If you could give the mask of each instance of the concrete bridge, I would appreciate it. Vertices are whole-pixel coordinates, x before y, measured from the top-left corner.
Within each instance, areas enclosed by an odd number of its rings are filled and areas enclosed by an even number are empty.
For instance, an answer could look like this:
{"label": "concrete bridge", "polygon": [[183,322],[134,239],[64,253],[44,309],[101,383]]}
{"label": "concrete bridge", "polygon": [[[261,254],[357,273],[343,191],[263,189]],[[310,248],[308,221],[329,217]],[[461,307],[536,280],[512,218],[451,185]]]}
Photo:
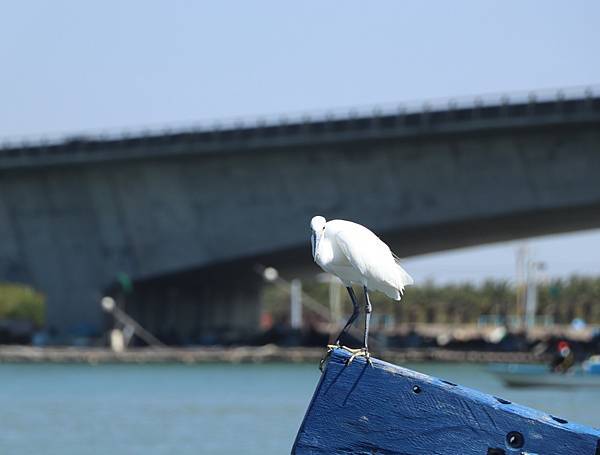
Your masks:
{"label": "concrete bridge", "polygon": [[104,324],[98,303],[101,294],[114,287],[119,275],[133,278],[137,292],[136,305],[129,309],[152,328],[176,332],[179,337],[211,336],[213,330],[253,331],[257,324],[260,281],[251,268],[258,260],[282,268],[310,266],[307,223],[313,214],[351,219],[366,224],[394,246],[399,255],[407,256],[476,244],[600,226],[600,95],[588,91],[521,98],[426,104],[420,107],[323,117],[126,136],[80,136],[49,143],[10,145],[0,150],[0,280],[29,282],[48,295],[48,324],[64,333],[81,324],[98,329]]}

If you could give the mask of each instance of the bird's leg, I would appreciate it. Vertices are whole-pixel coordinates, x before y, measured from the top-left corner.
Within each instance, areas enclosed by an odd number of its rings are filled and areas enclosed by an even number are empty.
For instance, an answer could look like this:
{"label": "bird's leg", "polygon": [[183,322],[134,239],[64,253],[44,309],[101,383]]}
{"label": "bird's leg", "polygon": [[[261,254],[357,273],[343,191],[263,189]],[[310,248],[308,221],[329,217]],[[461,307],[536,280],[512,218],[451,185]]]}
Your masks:
{"label": "bird's leg", "polygon": [[331,354],[332,351],[338,348],[342,348],[348,351],[353,355],[361,350],[356,350],[349,348],[345,346],[340,346],[340,339],[347,331],[357,318],[359,316],[360,310],[353,288],[350,286],[346,286],[347,290],[352,302],[353,306],[353,312],[346,324],[342,330],[336,338],[334,344],[327,345],[327,351],[323,358],[321,359],[319,367],[322,372],[325,363],[327,359]]}
{"label": "bird's leg", "polygon": [[366,314],[365,320],[364,341],[363,346],[364,344],[364,349],[368,354],[368,338],[370,319],[371,313],[372,311],[372,307],[368,293],[368,290],[366,286],[364,286],[365,304],[365,316]]}
{"label": "bird's leg", "polygon": [[350,365],[355,358],[359,356],[365,357],[368,363],[373,366],[368,348],[368,334],[369,330],[370,316],[372,311],[372,307],[368,293],[368,290],[366,286],[364,286],[365,302],[365,326],[364,333],[363,348],[359,349],[352,353],[351,357],[346,361],[346,365]]}
{"label": "bird's leg", "polygon": [[342,330],[337,337],[333,345],[328,345],[331,347],[340,347],[340,340],[343,334],[345,334],[351,325],[352,325],[359,315],[360,309],[353,289],[351,286],[347,286],[347,290],[352,302],[353,306],[353,312],[346,324]]}

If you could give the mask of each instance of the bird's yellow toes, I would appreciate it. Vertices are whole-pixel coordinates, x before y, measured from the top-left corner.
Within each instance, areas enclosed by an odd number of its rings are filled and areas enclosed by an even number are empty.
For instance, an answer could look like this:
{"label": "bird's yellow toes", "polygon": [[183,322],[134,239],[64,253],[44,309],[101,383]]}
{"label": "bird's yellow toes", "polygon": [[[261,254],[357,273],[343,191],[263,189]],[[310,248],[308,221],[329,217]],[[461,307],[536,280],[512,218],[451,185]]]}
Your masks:
{"label": "bird's yellow toes", "polygon": [[369,365],[373,366],[373,365],[369,351],[363,348],[359,349],[353,349],[351,350],[352,354],[347,360],[346,362],[346,366],[350,365],[354,360],[357,357],[365,357],[366,360]]}

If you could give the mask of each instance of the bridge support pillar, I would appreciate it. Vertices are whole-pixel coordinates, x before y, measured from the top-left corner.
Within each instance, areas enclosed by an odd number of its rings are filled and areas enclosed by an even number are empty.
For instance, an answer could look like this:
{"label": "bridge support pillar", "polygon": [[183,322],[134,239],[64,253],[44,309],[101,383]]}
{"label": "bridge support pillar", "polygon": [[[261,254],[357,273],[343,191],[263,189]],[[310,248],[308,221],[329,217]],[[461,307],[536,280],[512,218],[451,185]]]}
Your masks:
{"label": "bridge support pillar", "polygon": [[213,270],[203,270],[134,284],[134,290],[130,297],[124,299],[125,310],[136,320],[166,344],[217,344],[248,343],[257,335],[259,328],[261,278],[249,268],[220,268]]}

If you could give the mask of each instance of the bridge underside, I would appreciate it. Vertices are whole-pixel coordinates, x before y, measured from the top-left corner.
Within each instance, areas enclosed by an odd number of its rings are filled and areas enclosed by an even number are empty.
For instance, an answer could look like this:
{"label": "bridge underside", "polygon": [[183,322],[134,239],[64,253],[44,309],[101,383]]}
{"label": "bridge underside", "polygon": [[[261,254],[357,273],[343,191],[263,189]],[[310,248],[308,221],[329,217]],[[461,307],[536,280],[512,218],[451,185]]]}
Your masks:
{"label": "bridge underside", "polygon": [[[139,321],[165,342],[171,344],[224,344],[247,343],[256,340],[260,314],[260,291],[262,279],[256,271],[258,266],[274,266],[288,279],[296,277],[310,278],[321,271],[312,261],[308,240],[299,246],[267,254],[263,254],[216,266],[187,271],[141,281],[135,284],[136,292],[130,298],[126,298],[128,311]],[[454,223],[381,233],[382,238],[406,257],[457,248],[542,235],[575,231],[600,227],[600,203],[585,206],[555,209]]]}
{"label": "bridge underside", "polygon": [[261,279],[248,261],[237,261],[232,263],[181,272],[134,282],[132,293],[125,293],[118,285],[109,290],[130,315],[163,342],[170,345],[249,344],[256,339],[260,321],[260,299]]}

